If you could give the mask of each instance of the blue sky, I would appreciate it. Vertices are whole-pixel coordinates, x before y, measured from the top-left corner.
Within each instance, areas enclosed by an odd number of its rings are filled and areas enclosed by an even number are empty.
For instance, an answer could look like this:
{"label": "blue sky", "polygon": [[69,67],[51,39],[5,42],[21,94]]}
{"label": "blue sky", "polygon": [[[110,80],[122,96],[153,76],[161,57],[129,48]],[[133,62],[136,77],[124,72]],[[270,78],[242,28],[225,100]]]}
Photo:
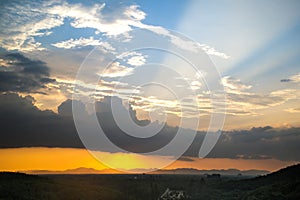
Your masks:
{"label": "blue sky", "polygon": [[[3,53],[12,52],[18,52],[29,58],[45,62],[50,70],[50,77],[57,80],[46,87],[51,89],[51,93],[42,88],[40,93],[49,93],[48,97],[42,96],[35,92],[30,93],[36,100],[36,104],[42,109],[51,109],[55,111],[61,102],[72,97],[72,85],[79,66],[94,47],[102,47],[102,59],[107,59],[109,53],[130,47],[134,33],[128,32],[141,27],[153,34],[152,40],[166,47],[169,45],[180,51],[193,52],[193,44],[203,50],[210,58],[220,73],[220,77],[215,77],[216,84],[222,82],[227,94],[228,105],[227,110],[227,121],[225,125],[228,129],[266,124],[279,126],[285,124],[299,125],[299,102],[300,44],[300,24],[299,1],[245,1],[241,2],[231,1],[174,1],[168,0],[160,2],[148,1],[67,1],[59,0],[50,2],[36,1],[25,1],[21,4],[17,1],[5,1],[0,4],[3,9],[0,36],[0,43]],[[133,73],[135,68],[154,62],[171,66],[179,69],[180,61],[174,62],[162,53],[132,52],[133,53],[117,61],[111,70],[119,71],[117,75],[111,72],[105,76],[104,81],[118,81],[120,73],[126,81],[126,73]],[[205,81],[188,78],[201,101],[207,100],[200,91]],[[154,67],[148,67],[143,75],[139,75],[138,79],[142,80],[151,73],[146,72],[150,71],[162,80],[163,72]],[[275,114],[281,113],[286,119],[266,117]],[[145,117],[144,110],[136,105],[141,117]],[[244,124],[234,124],[236,119],[244,121]],[[116,40],[127,40],[126,45],[120,43]],[[180,86],[179,79],[174,85]],[[176,115],[175,109],[169,112]],[[157,95],[168,96],[158,92]],[[107,92],[101,95],[112,95]],[[283,79],[290,80],[285,82],[280,81]],[[55,95],[60,97],[54,101]],[[2,59],[3,67],[6,61]],[[205,113],[210,111],[201,110]],[[208,121],[208,117],[203,120]]]}

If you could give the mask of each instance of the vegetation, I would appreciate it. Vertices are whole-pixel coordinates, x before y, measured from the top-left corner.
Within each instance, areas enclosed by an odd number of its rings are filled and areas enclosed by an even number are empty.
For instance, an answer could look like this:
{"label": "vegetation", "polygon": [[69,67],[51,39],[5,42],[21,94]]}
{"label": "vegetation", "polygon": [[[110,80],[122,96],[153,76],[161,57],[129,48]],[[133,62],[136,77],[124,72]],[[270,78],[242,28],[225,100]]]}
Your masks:
{"label": "vegetation", "polygon": [[184,191],[189,200],[199,199],[238,199],[245,200],[268,199],[276,200],[287,199],[296,200],[300,199],[300,165],[295,165],[268,175],[254,178],[244,178],[232,176],[214,178],[202,176],[184,175],[114,175],[45,175],[41,176],[18,173],[8,173],[6,172],[0,173],[0,199],[10,200],[11,199],[51,199],[77,200],[81,199],[116,200],[157,200],[161,194],[163,194],[167,188]]}

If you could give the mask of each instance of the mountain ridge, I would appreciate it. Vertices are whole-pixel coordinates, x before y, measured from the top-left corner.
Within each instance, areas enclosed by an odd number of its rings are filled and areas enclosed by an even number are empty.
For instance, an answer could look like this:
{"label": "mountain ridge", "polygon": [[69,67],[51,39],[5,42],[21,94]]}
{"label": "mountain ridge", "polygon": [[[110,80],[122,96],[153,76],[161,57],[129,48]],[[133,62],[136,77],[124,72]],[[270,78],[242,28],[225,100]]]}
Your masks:
{"label": "mountain ridge", "polygon": [[[159,170],[147,173],[148,174],[169,174],[200,175],[210,174],[231,175],[241,175],[252,176],[265,175],[270,173],[269,171],[265,170],[257,170],[253,169],[249,170],[227,169],[219,169],[203,170],[192,168],[178,168],[174,169],[159,169]],[[64,170],[34,170],[20,171],[21,173],[32,174],[121,174],[122,172],[117,170],[111,169],[107,169],[99,170],[92,168],[79,167],[79,168],[70,169]],[[138,174],[140,174],[135,171],[139,171],[138,170],[134,170],[131,172]]]}

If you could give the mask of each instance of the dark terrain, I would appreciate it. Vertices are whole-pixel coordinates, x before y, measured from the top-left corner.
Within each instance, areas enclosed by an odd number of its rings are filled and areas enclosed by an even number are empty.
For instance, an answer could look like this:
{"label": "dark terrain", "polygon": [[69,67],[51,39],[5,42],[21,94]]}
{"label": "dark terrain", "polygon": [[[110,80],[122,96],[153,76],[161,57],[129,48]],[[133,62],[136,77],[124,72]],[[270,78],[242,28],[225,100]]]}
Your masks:
{"label": "dark terrain", "polygon": [[261,199],[284,200],[282,199],[296,200],[300,200],[300,165],[294,165],[268,175],[253,178],[237,176],[220,176],[183,175],[152,175],[148,174],[132,175],[91,175],[28,175],[20,173],[14,173],[4,172],[0,173],[0,199],[52,199],[77,200],[81,199],[124,200],[157,200],[159,197],[167,188],[184,191],[186,195],[186,199],[240,199],[248,200]]}

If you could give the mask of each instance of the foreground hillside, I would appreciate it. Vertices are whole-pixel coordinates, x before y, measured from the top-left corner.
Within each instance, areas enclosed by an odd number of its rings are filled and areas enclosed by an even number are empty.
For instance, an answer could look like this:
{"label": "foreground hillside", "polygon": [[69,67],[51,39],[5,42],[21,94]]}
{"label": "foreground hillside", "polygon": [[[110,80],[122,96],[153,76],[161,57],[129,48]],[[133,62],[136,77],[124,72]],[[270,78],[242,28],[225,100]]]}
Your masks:
{"label": "foreground hillside", "polygon": [[17,173],[0,173],[0,199],[62,199],[67,200],[76,199],[131,200],[137,199],[150,200],[156,200],[167,188],[184,191],[186,195],[186,199],[241,199],[245,200],[264,199],[271,199],[275,200],[288,199],[300,200],[300,165],[296,165],[278,171],[268,175],[254,178],[242,179],[235,176],[228,177],[210,176],[206,177],[202,176],[182,175],[85,175],[48,175],[40,176]]}

